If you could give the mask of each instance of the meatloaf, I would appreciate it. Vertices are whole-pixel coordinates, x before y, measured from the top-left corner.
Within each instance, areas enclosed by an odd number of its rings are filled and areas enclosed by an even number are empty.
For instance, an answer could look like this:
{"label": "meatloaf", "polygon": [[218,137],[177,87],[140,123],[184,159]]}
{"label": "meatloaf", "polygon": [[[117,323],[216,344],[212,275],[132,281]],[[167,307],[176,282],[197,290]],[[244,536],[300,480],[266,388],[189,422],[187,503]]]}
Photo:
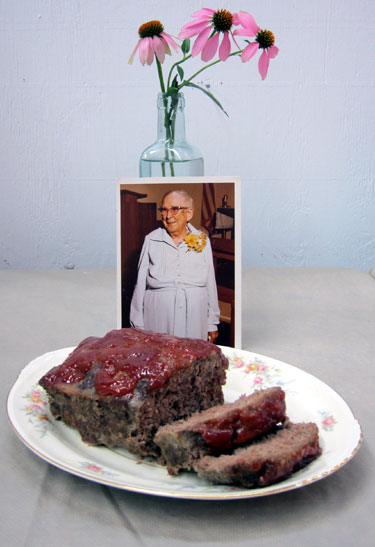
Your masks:
{"label": "meatloaf", "polygon": [[206,456],[194,462],[194,468],[199,477],[220,484],[238,484],[248,487],[263,487],[284,479],[293,472],[303,467],[321,454],[319,443],[318,427],[313,423],[301,423],[295,424],[289,423],[285,427],[257,442],[252,443],[248,447],[236,449],[232,455],[222,455],[218,457]]}
{"label": "meatloaf", "polygon": [[260,436],[273,430],[277,424],[283,423],[286,418],[285,394],[279,386],[257,391],[248,396],[243,396],[233,403],[226,403],[195,414],[187,419],[163,426],[157,432],[154,440],[160,448],[166,463],[169,474],[176,475],[180,469],[191,469],[194,461],[206,455],[228,452],[238,445]]}
{"label": "meatloaf", "polygon": [[182,338],[135,329],[112,330],[102,338],[91,337],[82,341],[60,366],[55,367],[42,377],[38,383],[47,391],[52,415],[78,430],[83,440],[91,445],[101,445],[122,447],[139,456],[160,456],[160,449],[153,441],[155,433],[159,427],[172,421],[187,417],[198,411],[223,403],[222,386],[225,382],[228,362],[219,347],[206,341]]}

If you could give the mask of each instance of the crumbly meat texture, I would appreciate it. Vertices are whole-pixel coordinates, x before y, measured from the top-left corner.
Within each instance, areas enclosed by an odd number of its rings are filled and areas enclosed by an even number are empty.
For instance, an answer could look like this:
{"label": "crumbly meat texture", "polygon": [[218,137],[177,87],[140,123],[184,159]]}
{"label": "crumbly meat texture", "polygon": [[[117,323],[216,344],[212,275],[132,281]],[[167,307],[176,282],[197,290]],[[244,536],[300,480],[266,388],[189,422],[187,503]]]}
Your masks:
{"label": "crumbly meat texture", "polygon": [[[52,415],[78,430],[83,441],[91,445],[100,445],[124,447],[136,455],[160,457],[160,450],[153,440],[155,433],[159,427],[172,421],[187,417],[197,411],[206,409],[223,402],[222,386],[225,382],[228,363],[221,350],[212,344],[195,340],[179,339],[165,335],[158,335],[132,329],[121,329],[134,332],[125,333],[127,338],[137,336],[137,349],[142,341],[146,344],[147,354],[152,356],[138,374],[134,389],[124,395],[99,395],[96,387],[98,375],[103,374],[105,360],[101,358],[103,346],[96,338],[94,344],[99,346],[96,359],[91,350],[87,350],[83,340],[83,350],[77,348],[77,361],[81,359],[79,374],[75,372],[74,363],[75,358],[72,353],[61,366],[70,365],[62,369],[55,367],[38,382],[47,390]],[[128,382],[117,347],[116,360],[119,370],[112,383],[103,384],[106,391],[118,389],[115,380],[122,386],[120,379]],[[169,365],[155,374],[152,369],[164,362]],[[82,377],[81,371],[85,369],[84,357],[92,361]],[[149,370],[154,387],[150,389],[150,379],[146,376]],[[167,359],[164,352],[160,358],[159,352],[168,350]],[[203,357],[198,356],[203,347]],[[79,381],[68,382],[73,377]],[[62,383],[61,378],[69,378]],[[119,339],[117,333],[113,337]]]}
{"label": "crumbly meat texture", "polygon": [[168,470],[169,474],[176,475],[181,469],[190,470],[196,460],[206,455],[228,452],[238,445],[260,436],[273,430],[277,424],[283,423],[286,418],[285,394],[279,386],[267,389],[259,390],[248,396],[243,396],[233,403],[226,403],[195,414],[189,418],[161,427],[156,434],[155,441],[160,448]]}
{"label": "crumbly meat texture", "polygon": [[222,455],[218,457],[206,456],[194,462],[194,468],[199,477],[218,484],[237,484],[247,487],[264,487],[284,479],[292,473],[305,466],[321,454],[321,449],[319,445],[319,438],[318,427],[313,423],[303,423],[295,424],[289,423],[286,427],[267,437],[244,448],[239,448],[231,455]]}

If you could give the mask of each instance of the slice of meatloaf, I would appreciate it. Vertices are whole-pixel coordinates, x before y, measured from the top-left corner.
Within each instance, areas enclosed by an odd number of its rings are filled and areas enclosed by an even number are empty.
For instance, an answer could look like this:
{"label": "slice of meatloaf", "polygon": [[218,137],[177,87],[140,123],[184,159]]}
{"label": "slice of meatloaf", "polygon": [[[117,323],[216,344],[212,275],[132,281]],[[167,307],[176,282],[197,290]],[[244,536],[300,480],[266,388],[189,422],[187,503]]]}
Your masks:
{"label": "slice of meatloaf", "polygon": [[169,474],[176,475],[180,469],[191,469],[194,461],[206,455],[227,452],[236,446],[259,436],[273,429],[279,423],[285,421],[285,394],[279,386],[257,391],[248,396],[243,396],[233,403],[226,403],[195,414],[189,418],[161,427],[156,434],[155,441],[160,448],[166,463]]}
{"label": "slice of meatloaf", "polygon": [[225,382],[228,361],[217,346],[206,341],[181,338],[133,329],[122,329],[110,332],[102,338],[88,338],[81,342],[62,364],[54,368],[41,378],[39,383],[47,391],[52,415],[78,430],[83,440],[90,444],[124,447],[133,453],[142,456],[160,456],[160,451],[153,441],[154,434],[160,426],[223,402],[222,386]]}
{"label": "slice of meatloaf", "polygon": [[303,423],[295,424],[289,423],[286,427],[267,437],[244,448],[239,448],[231,455],[222,455],[218,457],[206,456],[194,463],[194,468],[200,477],[219,484],[238,484],[248,487],[264,487],[285,478],[293,472],[303,467],[316,458],[322,453],[319,444],[318,427],[313,423]]}

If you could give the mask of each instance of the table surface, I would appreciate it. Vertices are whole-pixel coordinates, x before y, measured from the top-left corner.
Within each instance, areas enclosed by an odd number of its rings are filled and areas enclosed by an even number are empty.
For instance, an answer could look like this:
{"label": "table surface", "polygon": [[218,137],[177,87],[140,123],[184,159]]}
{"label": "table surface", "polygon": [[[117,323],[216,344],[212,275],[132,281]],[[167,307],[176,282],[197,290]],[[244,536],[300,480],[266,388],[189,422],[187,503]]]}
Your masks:
{"label": "table surface", "polygon": [[[249,268],[244,271],[242,286],[242,348],[292,364],[316,376],[336,390],[349,405],[362,428],[364,439],[360,450],[349,463],[329,477],[299,489],[271,496],[250,499],[225,501],[181,500],[143,495],[97,484],[69,474],[44,462],[23,445],[9,424],[5,410],[1,416],[2,451],[1,528],[2,544],[14,546],[80,546],[87,543],[98,546],[180,546],[194,543],[204,546],[250,545],[263,546],[371,546],[375,529],[373,516],[374,490],[374,433],[373,404],[375,337],[375,279],[365,272],[336,268]],[[0,293],[2,377],[1,388],[4,405],[8,393],[18,374],[30,360],[48,351],[75,345],[88,335],[102,335],[116,326],[116,273],[110,270],[64,270],[46,271],[0,270]]]}

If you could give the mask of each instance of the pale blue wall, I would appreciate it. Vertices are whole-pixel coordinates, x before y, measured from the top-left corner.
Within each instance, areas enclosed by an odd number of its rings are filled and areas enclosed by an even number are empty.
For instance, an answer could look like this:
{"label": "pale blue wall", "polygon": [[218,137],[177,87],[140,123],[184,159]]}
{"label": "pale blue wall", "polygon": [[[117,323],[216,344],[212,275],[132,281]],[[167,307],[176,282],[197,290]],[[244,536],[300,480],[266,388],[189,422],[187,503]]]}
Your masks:
{"label": "pale blue wall", "polygon": [[[223,103],[230,116],[228,120],[199,92],[186,91],[188,136],[204,153],[207,175],[240,175],[243,180],[243,265],[340,266],[368,270],[375,265],[374,129],[375,41],[375,3],[371,0],[257,0],[225,3],[230,11],[251,10],[259,25],[274,30],[281,54],[272,62],[267,80],[261,82],[255,60],[243,66],[237,58],[207,73],[207,83]],[[143,148],[154,140],[156,129],[156,95],[158,88],[155,68],[126,63],[136,42],[138,25],[153,18],[160,18],[169,32],[176,35],[193,11],[206,6],[223,7],[204,2],[97,0],[0,0],[0,80],[1,84],[0,213],[0,268],[115,267],[115,206],[114,179],[138,175],[138,158]]]}

